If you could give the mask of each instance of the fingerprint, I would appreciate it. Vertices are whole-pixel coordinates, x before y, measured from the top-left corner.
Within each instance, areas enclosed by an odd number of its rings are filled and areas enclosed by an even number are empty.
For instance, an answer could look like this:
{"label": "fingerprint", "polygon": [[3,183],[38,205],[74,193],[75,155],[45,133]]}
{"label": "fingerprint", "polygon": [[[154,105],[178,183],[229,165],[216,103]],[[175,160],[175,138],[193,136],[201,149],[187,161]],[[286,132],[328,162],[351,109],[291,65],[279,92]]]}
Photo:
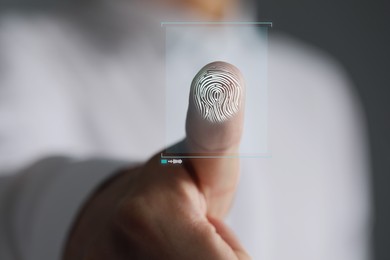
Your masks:
{"label": "fingerprint", "polygon": [[221,123],[233,117],[239,111],[241,104],[241,97],[243,94],[243,79],[238,69],[234,66],[225,62],[214,62],[205,66],[198,72],[193,81],[191,87],[192,97],[196,108],[203,118],[213,123]]}

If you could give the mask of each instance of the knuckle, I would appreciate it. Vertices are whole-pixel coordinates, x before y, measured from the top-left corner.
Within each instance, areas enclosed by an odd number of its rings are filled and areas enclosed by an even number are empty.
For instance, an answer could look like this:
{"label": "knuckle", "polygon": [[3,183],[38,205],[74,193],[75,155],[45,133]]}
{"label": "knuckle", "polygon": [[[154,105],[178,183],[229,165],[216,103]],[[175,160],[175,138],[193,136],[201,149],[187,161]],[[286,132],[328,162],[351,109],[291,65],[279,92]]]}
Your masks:
{"label": "knuckle", "polygon": [[128,198],[121,202],[116,211],[114,218],[114,225],[121,230],[125,232],[134,234],[138,232],[143,232],[146,230],[151,228],[148,219],[151,215],[144,198],[140,196],[136,196],[131,198]]}

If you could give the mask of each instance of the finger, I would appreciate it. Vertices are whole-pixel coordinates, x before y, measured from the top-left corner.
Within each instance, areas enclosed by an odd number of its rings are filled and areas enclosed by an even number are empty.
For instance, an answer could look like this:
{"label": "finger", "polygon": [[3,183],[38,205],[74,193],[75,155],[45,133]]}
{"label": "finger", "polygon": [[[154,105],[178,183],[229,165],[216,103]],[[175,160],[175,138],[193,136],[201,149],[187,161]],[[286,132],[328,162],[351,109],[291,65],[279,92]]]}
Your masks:
{"label": "finger", "polygon": [[189,100],[189,105],[186,123],[186,138],[185,142],[188,150],[192,155],[206,155],[216,157],[212,159],[191,159],[191,166],[199,184],[206,197],[207,202],[212,205],[208,214],[216,216],[223,216],[227,211],[236,186],[239,174],[239,160],[237,156],[243,127],[244,113],[245,82],[241,73],[235,66],[225,62],[213,62],[203,67],[197,74],[192,82]]}
{"label": "finger", "polygon": [[240,141],[243,123],[244,99],[245,86],[243,77],[240,71],[234,65],[224,62],[213,62],[203,67],[197,74],[192,81],[189,101],[189,105],[186,124],[187,138],[192,153],[209,153],[217,155],[223,155],[227,153],[234,153]]}
{"label": "finger", "polygon": [[215,227],[216,231],[235,253],[238,258],[238,259],[243,260],[251,259],[251,258],[239,241],[238,239],[231,229],[225,224],[221,221],[217,219],[210,217],[209,218],[209,222]]}

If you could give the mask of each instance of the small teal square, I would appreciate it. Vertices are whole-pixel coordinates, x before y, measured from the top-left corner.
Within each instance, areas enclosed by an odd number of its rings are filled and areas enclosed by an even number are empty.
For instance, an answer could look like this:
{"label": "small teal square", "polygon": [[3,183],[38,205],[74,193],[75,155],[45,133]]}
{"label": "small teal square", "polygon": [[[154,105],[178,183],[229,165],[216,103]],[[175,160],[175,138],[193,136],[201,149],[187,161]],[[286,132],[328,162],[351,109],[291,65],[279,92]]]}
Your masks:
{"label": "small teal square", "polygon": [[167,159],[161,159],[161,164],[167,164]]}

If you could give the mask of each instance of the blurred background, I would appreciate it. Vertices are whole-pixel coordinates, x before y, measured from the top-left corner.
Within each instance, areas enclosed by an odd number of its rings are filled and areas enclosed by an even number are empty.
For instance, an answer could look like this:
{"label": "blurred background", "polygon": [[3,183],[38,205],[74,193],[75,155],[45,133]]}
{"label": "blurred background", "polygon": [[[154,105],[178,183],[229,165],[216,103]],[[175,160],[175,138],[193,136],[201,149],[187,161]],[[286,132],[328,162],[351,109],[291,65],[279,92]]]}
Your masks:
{"label": "blurred background", "polygon": [[[390,260],[390,133],[390,74],[388,70],[390,66],[390,2],[383,0],[370,1],[366,0],[320,0],[316,1],[308,0],[254,0],[258,2],[257,15],[259,21],[272,21],[274,26],[271,33],[283,32],[320,48],[334,57],[343,65],[355,84],[358,93],[363,104],[367,119],[371,150],[374,221],[372,236],[372,250],[377,260]],[[57,8],[63,4],[68,4],[70,0],[0,0],[0,11],[17,8],[26,11],[44,8]]]}
{"label": "blurred background", "polygon": [[353,81],[364,107],[368,124],[371,152],[374,218],[372,246],[375,259],[380,260],[390,259],[390,118],[390,2],[383,0],[321,0],[317,1],[305,0],[259,0],[258,15],[258,20],[272,20],[274,26],[272,31],[282,31],[318,47],[324,50],[337,59],[346,69]]}

